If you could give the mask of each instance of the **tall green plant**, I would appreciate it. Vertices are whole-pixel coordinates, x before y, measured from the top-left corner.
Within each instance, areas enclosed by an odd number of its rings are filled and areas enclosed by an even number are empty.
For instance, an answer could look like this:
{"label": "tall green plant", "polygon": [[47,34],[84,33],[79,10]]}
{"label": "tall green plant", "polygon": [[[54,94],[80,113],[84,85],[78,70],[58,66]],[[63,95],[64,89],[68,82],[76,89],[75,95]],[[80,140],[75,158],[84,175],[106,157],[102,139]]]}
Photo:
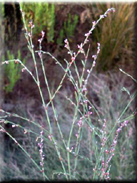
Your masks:
{"label": "tall green plant", "polygon": [[[7,61],[8,60],[15,60],[15,62],[11,62],[11,64],[9,64],[4,67],[5,75],[8,80],[8,83],[5,87],[4,85],[4,89],[7,93],[12,92],[14,87],[16,83],[20,78],[21,65],[17,62],[19,61],[16,61],[14,54],[10,53],[9,49],[6,54]],[[19,49],[17,53],[17,58],[21,60],[21,53]],[[23,62],[24,65],[26,61],[25,57],[22,62]],[[5,61],[5,57],[4,55],[2,60]]]}
{"label": "tall green plant", "polygon": [[64,31],[65,30],[61,29],[59,34],[59,38],[57,39],[57,43],[60,47],[61,46],[63,45],[63,41],[65,37]]}
{"label": "tall green plant", "polygon": [[73,19],[71,14],[68,15],[68,20],[63,22],[65,23],[64,24],[62,29],[60,30],[59,37],[57,40],[57,44],[60,46],[64,45],[63,44],[63,42],[66,36],[69,40],[70,42],[71,40],[71,39],[74,35],[75,30],[78,22],[78,15],[75,15],[74,18],[75,19]]}
{"label": "tall green plant", "polygon": [[47,38],[48,42],[53,42],[54,35],[54,31],[55,19],[55,5],[54,4],[50,4],[46,3],[46,11],[47,17],[46,21],[47,33]]}
{"label": "tall green plant", "polygon": [[25,13],[26,20],[27,26],[28,28],[29,21],[33,21],[34,25],[35,23],[35,28],[33,32],[33,34],[39,34],[41,30],[46,29],[47,33],[47,41],[49,42],[53,42],[54,34],[55,16],[55,6],[54,4],[44,3],[33,3],[29,4],[27,3],[23,3],[22,6],[23,10]]}
{"label": "tall green plant", "polygon": [[68,39],[72,37],[74,34],[75,29],[78,22],[78,15],[76,15],[75,14],[74,19],[73,21],[72,16],[70,13],[68,16],[68,20],[64,22],[64,31]]}

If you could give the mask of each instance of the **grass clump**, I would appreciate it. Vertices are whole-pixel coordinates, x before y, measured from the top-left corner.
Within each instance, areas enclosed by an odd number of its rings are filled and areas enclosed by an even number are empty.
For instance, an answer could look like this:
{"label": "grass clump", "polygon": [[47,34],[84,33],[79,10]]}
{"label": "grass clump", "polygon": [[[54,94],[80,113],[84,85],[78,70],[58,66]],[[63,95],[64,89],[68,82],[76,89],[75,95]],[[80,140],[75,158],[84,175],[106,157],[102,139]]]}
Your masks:
{"label": "grass clump", "polygon": [[118,61],[122,60],[122,64],[126,62],[125,59],[126,56],[128,61],[132,62],[133,57],[131,56],[133,55],[132,51],[133,47],[134,25],[134,4],[132,3],[125,3],[127,4],[121,3],[109,3],[105,4],[97,3],[94,7],[94,16],[96,17],[106,9],[112,6],[116,9],[117,9],[117,13],[114,15],[108,17],[108,19],[104,19],[104,22],[101,22],[99,26],[97,28],[94,33],[95,43],[100,41],[100,42],[102,46],[98,59],[97,67],[98,71],[102,70],[103,69],[105,71],[115,66]]}

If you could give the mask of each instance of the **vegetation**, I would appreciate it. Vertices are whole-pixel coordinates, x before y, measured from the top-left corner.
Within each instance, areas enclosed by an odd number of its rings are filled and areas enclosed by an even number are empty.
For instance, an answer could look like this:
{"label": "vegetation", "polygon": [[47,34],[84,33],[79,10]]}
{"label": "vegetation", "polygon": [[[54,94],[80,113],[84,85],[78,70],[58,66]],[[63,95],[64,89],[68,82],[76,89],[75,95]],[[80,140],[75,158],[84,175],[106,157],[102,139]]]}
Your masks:
{"label": "vegetation", "polygon": [[[6,58],[7,58],[6,60],[10,60],[14,60],[14,62],[12,62],[9,64],[8,65],[8,61],[7,62],[8,66],[7,64],[4,69],[5,70],[4,74],[5,72],[5,76],[7,79],[7,83],[4,87],[5,90],[8,94],[8,92],[12,92],[14,87],[16,83],[20,78],[21,74],[20,75],[21,70],[21,66],[15,58],[14,54],[11,54],[9,50],[8,50],[6,54]],[[22,59],[20,50],[18,50],[17,59],[21,59],[20,60]],[[22,62],[23,62],[24,65],[26,61],[25,57]],[[5,55],[4,57],[3,55],[3,61],[5,61]]]}
{"label": "vegetation", "polygon": [[[115,67],[117,62],[117,60],[122,60],[122,57],[125,57],[126,54],[128,58],[128,62],[132,62],[133,57],[130,55],[133,55],[132,51],[133,47],[134,23],[134,4],[121,4],[117,3],[109,4],[102,4],[98,3],[94,8],[94,12],[98,12],[97,11],[97,9],[99,9],[101,14],[105,9],[111,7],[109,6],[113,6],[117,11],[116,15],[113,15],[107,19],[101,22],[97,29],[96,29],[94,33],[94,37],[96,41],[94,41],[95,45],[99,40],[102,45],[103,45],[98,59],[99,59],[97,66],[98,71],[104,70],[108,70]],[[94,13],[95,18],[98,17],[98,13]]]}
{"label": "vegetation", "polygon": [[[136,113],[136,109],[134,109],[133,103],[137,95],[137,91],[132,90],[132,85],[126,88],[124,85],[128,78],[137,82],[132,76],[126,73],[122,69],[117,73],[109,73],[108,77],[103,78],[101,74],[93,74],[101,51],[101,45],[98,40],[96,47],[96,53],[92,55],[92,58],[89,64],[89,57],[91,53],[89,42],[89,38],[98,27],[99,24],[113,16],[113,12],[115,16],[115,8],[108,8],[97,20],[92,22],[92,27],[85,35],[84,41],[77,46],[76,52],[70,48],[70,43],[69,39],[65,39],[64,41],[70,60],[64,59],[65,65],[61,64],[61,62],[50,53],[42,49],[42,41],[44,40],[45,32],[41,30],[41,37],[38,41],[40,49],[36,50],[33,44],[32,36],[35,29],[33,22],[29,22],[29,27],[25,19],[25,15],[21,7],[23,19],[25,35],[28,45],[29,50],[31,54],[35,72],[32,72],[19,58],[7,60],[1,64],[8,66],[11,64],[16,65],[16,63],[20,64],[24,71],[23,74],[28,73],[32,78],[37,87],[41,101],[42,112],[37,119],[35,114],[30,114],[24,105],[24,111],[21,104],[17,107],[15,112],[10,112],[0,109],[0,132],[3,133],[8,140],[5,146],[5,158],[3,164],[3,173],[7,178],[0,178],[5,180],[14,179],[36,179],[50,180],[54,179],[61,180],[125,180],[135,180],[134,153],[135,155],[134,140],[134,117]],[[63,75],[57,87],[51,88],[47,75],[43,55],[51,58],[63,71]],[[69,92],[63,90],[63,83],[66,79],[69,81],[73,89]],[[40,70],[38,63],[40,63],[42,73],[44,77],[44,81],[46,88],[41,89]],[[78,68],[77,63],[79,54],[83,56],[81,60],[82,69]],[[69,33],[67,34],[72,36],[76,23],[76,20]],[[120,82],[118,75],[121,71],[123,75]],[[45,92],[47,91],[49,99],[45,101]],[[65,24],[66,32],[68,29],[67,22]],[[93,95],[96,95],[97,101],[94,99]],[[71,25],[69,17],[68,25]],[[13,150],[13,154],[9,149]]]}
{"label": "vegetation", "polygon": [[62,29],[60,31],[59,38],[57,40],[57,44],[60,46],[62,46],[65,38],[69,39],[69,41],[72,41],[72,36],[73,38],[74,34],[78,21],[78,15],[76,15],[74,16],[74,20],[72,20],[72,17],[70,13],[68,16],[68,20],[66,21],[64,21],[64,25]]}
{"label": "vegetation", "polygon": [[54,38],[54,34],[55,16],[55,6],[54,4],[44,3],[30,3],[32,4],[27,3],[23,3],[22,5],[22,9],[25,11],[26,23],[27,28],[29,25],[29,21],[33,21],[35,25],[35,28],[33,34],[40,34],[41,30],[46,29],[47,35],[46,34],[48,43],[49,42],[52,42]]}

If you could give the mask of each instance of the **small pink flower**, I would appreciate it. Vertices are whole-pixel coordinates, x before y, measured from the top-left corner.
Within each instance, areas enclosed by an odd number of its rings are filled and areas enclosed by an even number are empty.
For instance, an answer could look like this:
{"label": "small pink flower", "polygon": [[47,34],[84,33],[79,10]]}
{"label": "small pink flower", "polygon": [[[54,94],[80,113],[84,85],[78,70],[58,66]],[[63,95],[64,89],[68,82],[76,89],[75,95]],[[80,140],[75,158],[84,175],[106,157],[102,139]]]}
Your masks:
{"label": "small pink flower", "polygon": [[97,55],[92,55],[92,58],[94,58],[94,61],[97,57]]}
{"label": "small pink flower", "polygon": [[43,38],[45,34],[45,32],[43,31],[41,31],[42,37]]}
{"label": "small pink flower", "polygon": [[40,51],[39,50],[38,54],[41,59],[42,57],[42,55]]}
{"label": "small pink flower", "polygon": [[121,128],[118,128],[117,131],[118,134],[121,130]]}
{"label": "small pink flower", "polygon": [[97,62],[93,61],[93,67],[95,67],[96,63]]}
{"label": "small pink flower", "polygon": [[104,151],[108,154],[109,154],[109,151],[107,150]]}
{"label": "small pink flower", "polygon": [[7,61],[5,61],[5,64],[9,64],[9,62]]}
{"label": "small pink flower", "polygon": [[48,135],[49,140],[52,141],[52,135]]}
{"label": "small pink flower", "polygon": [[79,120],[77,124],[78,124],[79,127],[83,126],[82,125],[82,120]]}
{"label": "small pink flower", "polygon": [[66,43],[68,43],[68,40],[66,39],[63,41]]}
{"label": "small pink flower", "polygon": [[90,107],[89,105],[89,110],[92,109],[91,105]]}
{"label": "small pink flower", "polygon": [[43,166],[43,162],[40,162],[40,165]]}
{"label": "small pink flower", "polygon": [[93,113],[89,111],[88,110],[88,114],[91,115]]}
{"label": "small pink flower", "polygon": [[99,54],[100,50],[100,43],[97,43],[97,54]]}
{"label": "small pink flower", "polygon": [[81,42],[81,45],[78,45],[78,48],[81,53],[84,53],[84,51],[82,47],[83,46]]}
{"label": "small pink flower", "polygon": [[71,52],[69,50],[68,53],[69,54],[71,55]]}
{"label": "small pink flower", "polygon": [[38,42],[41,43],[42,41],[42,39],[38,39]]}
{"label": "small pink flower", "polygon": [[93,26],[94,28],[96,24],[96,21],[94,21],[92,22]]}
{"label": "small pink flower", "polygon": [[71,57],[71,58],[72,63],[75,59],[75,57]]}
{"label": "small pink flower", "polygon": [[104,18],[104,15],[100,15],[100,19]]}
{"label": "small pink flower", "polygon": [[31,29],[32,27],[32,30],[35,26],[36,25],[32,25]]}
{"label": "small pink flower", "polygon": [[22,71],[23,72],[27,69],[23,68]]}
{"label": "small pink flower", "polygon": [[90,35],[90,32],[89,32],[84,35],[87,37]]}
{"label": "small pink flower", "polygon": [[88,100],[85,100],[82,102],[87,103],[88,103]]}
{"label": "small pink flower", "polygon": [[97,43],[98,47],[100,47],[100,43]]}
{"label": "small pink flower", "polygon": [[124,121],[124,126],[128,126],[127,125],[129,121],[125,120],[127,121]]}

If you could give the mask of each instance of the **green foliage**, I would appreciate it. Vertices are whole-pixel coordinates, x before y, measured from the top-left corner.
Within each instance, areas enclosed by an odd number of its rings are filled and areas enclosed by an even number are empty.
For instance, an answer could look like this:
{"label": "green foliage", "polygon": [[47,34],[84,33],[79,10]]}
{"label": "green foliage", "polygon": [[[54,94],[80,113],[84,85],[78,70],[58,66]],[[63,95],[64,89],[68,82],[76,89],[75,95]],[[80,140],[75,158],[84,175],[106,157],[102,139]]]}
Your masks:
{"label": "green foliage", "polygon": [[73,21],[72,16],[70,13],[68,16],[68,20],[64,22],[63,28],[60,30],[59,37],[57,40],[57,44],[60,46],[64,45],[63,44],[63,40],[65,39],[66,36],[69,40],[70,41],[72,40],[70,39],[74,36],[74,32],[76,28],[78,21],[78,15],[76,15],[75,14],[74,19]]}
{"label": "green foliage", "polygon": [[63,41],[65,37],[64,32],[64,31],[65,30],[61,29],[59,34],[59,38],[57,39],[57,43],[60,47],[61,46],[63,45]]}
{"label": "green foliage", "polygon": [[76,15],[74,16],[74,20],[72,20],[72,16],[70,13],[68,16],[68,20],[64,22],[64,30],[67,37],[67,38],[71,38],[74,34],[75,29],[78,22],[78,15]]}
{"label": "green foliage", "polygon": [[[20,78],[21,65],[18,63],[11,62],[9,63],[7,64],[9,65],[5,65],[4,69],[5,73],[6,78],[7,76],[8,82],[7,86],[4,87],[5,90],[8,94],[8,92],[12,92],[13,89],[16,83]],[[7,58],[6,60],[14,60],[15,58],[14,54],[11,54],[9,50],[8,50],[6,54],[8,55],[6,56]],[[19,49],[18,51],[17,57],[20,61],[21,59],[21,53]],[[25,57],[22,62],[23,62],[24,65],[26,61],[25,59]],[[2,60],[5,61],[5,56],[4,58],[4,55]]]}
{"label": "green foliage", "polygon": [[2,15],[4,18],[4,3],[2,1],[1,3]]}
{"label": "green foliage", "polygon": [[47,17],[46,21],[47,33],[47,38],[48,42],[53,42],[54,35],[54,31],[55,19],[55,5],[54,4],[48,5],[50,4],[46,3],[46,9]]}
{"label": "green foliage", "polygon": [[27,24],[32,20],[35,26],[34,30],[33,31],[34,34],[37,34],[41,32],[41,30],[46,29],[47,33],[47,41],[49,42],[53,42],[54,34],[55,15],[55,6],[54,4],[44,3],[23,3],[22,6],[24,13],[25,11],[26,20]]}

